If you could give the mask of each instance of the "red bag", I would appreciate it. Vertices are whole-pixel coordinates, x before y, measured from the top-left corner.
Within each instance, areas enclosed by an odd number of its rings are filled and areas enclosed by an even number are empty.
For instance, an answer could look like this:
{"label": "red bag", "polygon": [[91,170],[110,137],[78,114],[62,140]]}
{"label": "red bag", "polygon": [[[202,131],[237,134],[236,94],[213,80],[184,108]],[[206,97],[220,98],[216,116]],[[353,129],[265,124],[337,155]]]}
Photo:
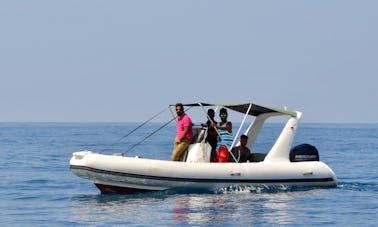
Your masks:
{"label": "red bag", "polygon": [[229,156],[229,152],[226,146],[220,146],[217,153],[217,158],[218,162],[228,162]]}

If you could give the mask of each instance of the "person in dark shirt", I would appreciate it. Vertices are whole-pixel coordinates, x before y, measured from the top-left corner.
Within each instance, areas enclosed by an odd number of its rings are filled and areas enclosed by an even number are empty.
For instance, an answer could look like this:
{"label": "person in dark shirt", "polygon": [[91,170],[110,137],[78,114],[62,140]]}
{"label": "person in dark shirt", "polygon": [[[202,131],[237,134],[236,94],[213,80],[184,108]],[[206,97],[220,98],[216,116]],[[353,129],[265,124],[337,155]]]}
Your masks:
{"label": "person in dark shirt", "polygon": [[215,113],[213,109],[208,109],[207,114],[209,119],[207,120],[206,125],[208,128],[208,133],[206,139],[206,140],[211,146],[213,151],[214,150],[215,150],[217,145],[218,137],[217,133],[214,127],[212,126],[211,125],[212,122],[216,124],[218,124],[217,123],[214,118],[215,117]]}
{"label": "person in dark shirt", "polygon": [[[236,147],[232,148],[231,153],[233,154],[229,156],[229,162],[247,162],[247,160],[250,160],[251,156],[251,154],[250,149],[246,147],[246,146],[248,142],[248,136],[244,135],[241,135],[240,140],[240,145]],[[235,158],[235,159],[232,157],[233,155]]]}

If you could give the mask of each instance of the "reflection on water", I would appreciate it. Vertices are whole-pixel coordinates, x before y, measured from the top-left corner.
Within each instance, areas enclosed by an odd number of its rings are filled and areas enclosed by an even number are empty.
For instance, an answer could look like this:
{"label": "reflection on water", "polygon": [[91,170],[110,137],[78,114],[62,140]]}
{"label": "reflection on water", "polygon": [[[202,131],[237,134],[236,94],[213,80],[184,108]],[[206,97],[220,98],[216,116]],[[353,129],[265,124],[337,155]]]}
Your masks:
{"label": "reflection on water", "polygon": [[[97,222],[112,224],[134,225],[138,224],[143,225],[152,225],[158,223],[164,226],[166,225],[181,226],[196,225],[219,226],[227,224],[239,225],[262,224],[274,225],[291,224],[295,223],[301,211],[301,207],[298,203],[298,200],[306,200],[307,197],[313,197],[315,193],[320,194],[315,190],[275,190],[266,193],[266,189],[246,188],[239,188],[235,190],[228,188],[222,191],[186,193],[169,191],[163,192],[145,193],[133,195],[105,195],[101,194],[95,195],[71,197],[72,212],[71,217],[73,223],[90,224],[94,224]],[[256,192],[261,190],[265,192]]]}
{"label": "reflection on water", "polygon": [[135,223],[145,223],[146,218],[156,213],[153,209],[156,205],[164,201],[163,197],[155,196],[143,196],[144,194],[131,195],[107,194],[100,194],[96,195],[71,197],[72,211],[72,221],[76,223],[84,223],[88,224],[105,223],[109,220],[112,220],[112,224],[118,224],[114,220],[117,220],[124,225]]}
{"label": "reflection on water", "polygon": [[182,196],[175,199],[176,203],[173,212],[175,224],[186,225],[193,225],[195,224],[220,226],[226,224],[248,225],[252,224],[261,223],[272,225],[278,225],[295,223],[296,219],[294,210],[298,210],[296,202],[296,198],[302,198],[313,194],[309,191],[299,191],[263,193],[256,193],[255,190],[260,191],[261,189],[254,188],[241,190],[239,189],[235,191],[225,190],[223,194],[203,195],[192,195]]}

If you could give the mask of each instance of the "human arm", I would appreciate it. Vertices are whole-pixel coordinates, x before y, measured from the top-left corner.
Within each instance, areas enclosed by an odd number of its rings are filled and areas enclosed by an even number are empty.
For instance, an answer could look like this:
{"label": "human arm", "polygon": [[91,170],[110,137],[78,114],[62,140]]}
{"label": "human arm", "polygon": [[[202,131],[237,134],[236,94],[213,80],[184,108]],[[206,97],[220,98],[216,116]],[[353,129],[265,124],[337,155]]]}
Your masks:
{"label": "human arm", "polygon": [[232,124],[231,122],[227,122],[225,126],[219,126],[214,123],[211,124],[211,126],[218,128],[216,129],[226,130],[230,133],[232,133]]}
{"label": "human arm", "polygon": [[216,126],[217,129],[227,130],[229,133],[232,133],[232,123],[231,122],[227,122],[225,126]]}
{"label": "human arm", "polygon": [[180,138],[176,137],[176,141],[174,142],[178,143],[181,143],[183,139],[185,139],[189,131],[189,126],[184,126],[184,131]]}

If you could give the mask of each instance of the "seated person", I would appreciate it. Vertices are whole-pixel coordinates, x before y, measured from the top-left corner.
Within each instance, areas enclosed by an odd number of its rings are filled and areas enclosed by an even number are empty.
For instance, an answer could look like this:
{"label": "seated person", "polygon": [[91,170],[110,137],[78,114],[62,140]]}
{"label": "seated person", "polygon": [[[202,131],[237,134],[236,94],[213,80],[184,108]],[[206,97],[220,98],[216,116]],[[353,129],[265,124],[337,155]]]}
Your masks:
{"label": "seated person", "polygon": [[232,148],[231,153],[233,153],[229,155],[229,162],[245,162],[251,158],[251,154],[250,149],[246,147],[246,145],[248,141],[248,136],[244,135],[241,135],[240,140],[240,145],[236,147]]}

